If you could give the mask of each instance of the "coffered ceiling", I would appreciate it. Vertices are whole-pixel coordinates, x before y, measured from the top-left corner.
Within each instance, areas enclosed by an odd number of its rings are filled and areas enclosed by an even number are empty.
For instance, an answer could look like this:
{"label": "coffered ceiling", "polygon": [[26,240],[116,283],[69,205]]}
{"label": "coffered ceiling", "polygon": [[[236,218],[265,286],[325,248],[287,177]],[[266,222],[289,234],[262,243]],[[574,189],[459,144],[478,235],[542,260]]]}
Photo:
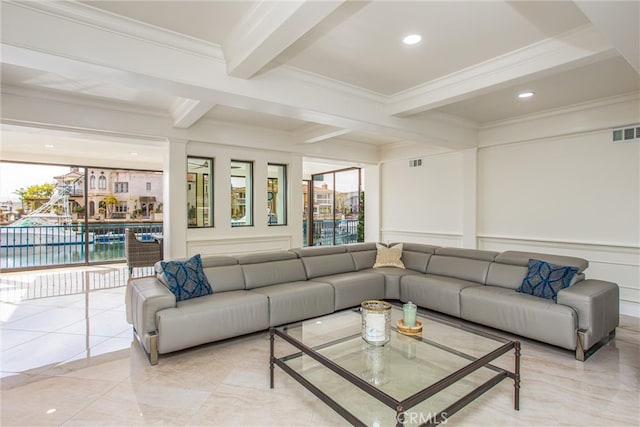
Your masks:
{"label": "coffered ceiling", "polygon": [[[476,129],[495,122],[640,91],[640,2],[632,1],[281,1],[148,1],[116,1],[2,2],[2,93],[22,97],[65,100],[75,103],[165,117],[176,134],[202,125],[203,121],[234,123],[281,131],[303,146],[342,141],[379,147],[390,144],[423,144],[448,150],[473,146]],[[3,123],[15,124],[21,120],[9,98],[4,104]],[[403,45],[402,38],[409,34],[421,34],[422,41],[414,45]],[[522,90],[536,93],[526,100],[516,98]]]}

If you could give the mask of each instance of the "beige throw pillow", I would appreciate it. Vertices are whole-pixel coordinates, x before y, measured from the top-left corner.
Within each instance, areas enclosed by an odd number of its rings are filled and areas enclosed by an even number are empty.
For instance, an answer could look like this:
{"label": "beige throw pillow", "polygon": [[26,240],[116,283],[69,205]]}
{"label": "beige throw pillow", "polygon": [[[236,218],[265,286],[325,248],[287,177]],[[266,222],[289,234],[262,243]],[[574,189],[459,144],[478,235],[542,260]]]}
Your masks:
{"label": "beige throw pillow", "polygon": [[375,263],[373,268],[384,267],[393,267],[405,269],[405,266],[401,260],[402,253],[403,247],[402,243],[389,247],[380,244],[376,244],[377,250],[377,254]]}

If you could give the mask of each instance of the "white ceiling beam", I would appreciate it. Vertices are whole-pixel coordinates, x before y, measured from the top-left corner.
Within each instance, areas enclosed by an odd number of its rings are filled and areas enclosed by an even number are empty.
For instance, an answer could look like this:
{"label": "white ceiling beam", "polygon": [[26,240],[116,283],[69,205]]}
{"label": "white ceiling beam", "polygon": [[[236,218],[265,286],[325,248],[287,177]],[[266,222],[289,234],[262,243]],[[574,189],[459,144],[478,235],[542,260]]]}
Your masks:
{"label": "white ceiling beam", "polygon": [[352,130],[338,127],[319,124],[313,124],[305,126],[293,132],[294,139],[300,142],[309,144],[319,142],[349,133]]}
{"label": "white ceiling beam", "polygon": [[[142,37],[140,32],[124,32],[111,30],[114,16],[109,14],[109,21],[101,22],[95,9],[89,18],[79,13],[73,14],[66,10],[39,10],[40,6],[49,2],[5,2],[2,11],[2,62],[57,74],[72,78],[98,80],[114,86],[145,91],[168,96],[199,100],[358,131],[383,134],[406,140],[454,149],[472,147],[476,142],[476,131],[426,118],[402,118],[389,115],[386,97],[286,66],[265,71],[257,78],[247,80],[229,76],[226,71],[226,65],[216,54],[209,55],[189,49],[183,39],[177,44],[166,38]],[[82,3],[69,3],[65,6],[82,9]],[[29,28],[40,28],[31,32]]]}
{"label": "white ceiling beam", "polygon": [[611,41],[616,48],[633,68],[640,74],[640,2],[636,1],[601,2],[580,0],[574,2],[577,6],[598,29]]}
{"label": "white ceiling beam", "polygon": [[[4,86],[0,95],[2,99],[2,114],[0,130],[6,126],[43,128],[67,132],[77,132],[83,135],[97,135],[101,138],[122,138],[146,141],[155,146],[161,141],[174,139],[192,141],[193,144],[202,143],[251,148],[259,141],[260,148],[330,158],[338,157],[348,161],[362,162],[374,164],[378,162],[378,146],[366,145],[345,141],[340,144],[340,149],[336,150],[335,146],[322,144],[299,144],[292,136],[290,132],[207,119],[201,120],[188,129],[174,128],[165,116],[142,111],[123,110],[121,102],[104,105],[76,103],[77,99],[58,94],[44,98],[35,97],[32,90],[14,86]],[[4,146],[0,143],[0,157],[5,158]]]}
{"label": "white ceiling beam", "polygon": [[540,42],[432,81],[391,97],[390,104],[390,114],[401,117],[418,113],[474,97],[503,87],[507,87],[523,79],[528,79],[561,67],[569,68],[591,60],[601,59],[615,54],[612,44],[593,25],[586,25],[576,30]]}
{"label": "white ceiling beam", "polygon": [[210,101],[204,101],[192,99],[178,98],[172,106],[170,112],[173,119],[173,127],[185,129],[190,127],[212,109],[215,105],[215,103]]}
{"label": "white ceiling beam", "polygon": [[250,9],[247,13],[235,26],[223,43],[222,47],[227,64],[227,71],[229,75],[245,79],[251,78],[287,48],[338,8],[345,0],[319,1],[305,1],[262,1]]}

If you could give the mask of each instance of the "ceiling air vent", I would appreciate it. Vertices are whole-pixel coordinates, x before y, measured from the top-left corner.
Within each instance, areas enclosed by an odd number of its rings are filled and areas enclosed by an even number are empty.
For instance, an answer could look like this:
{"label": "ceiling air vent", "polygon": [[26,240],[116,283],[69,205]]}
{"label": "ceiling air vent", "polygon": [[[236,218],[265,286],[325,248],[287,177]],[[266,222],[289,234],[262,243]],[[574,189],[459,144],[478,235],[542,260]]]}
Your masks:
{"label": "ceiling air vent", "polygon": [[409,160],[409,167],[421,167],[422,165],[422,159],[411,159],[413,160]]}
{"label": "ceiling air vent", "polygon": [[640,124],[622,128],[613,129],[612,134],[612,139],[614,143],[636,141],[640,141]]}

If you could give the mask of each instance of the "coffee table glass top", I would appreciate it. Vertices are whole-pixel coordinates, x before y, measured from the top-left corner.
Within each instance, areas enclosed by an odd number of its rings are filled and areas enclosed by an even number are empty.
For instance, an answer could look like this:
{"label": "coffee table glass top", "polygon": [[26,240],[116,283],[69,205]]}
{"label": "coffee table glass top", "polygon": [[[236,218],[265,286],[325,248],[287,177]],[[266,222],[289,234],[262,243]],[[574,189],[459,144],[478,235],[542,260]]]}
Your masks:
{"label": "coffee table glass top", "polygon": [[[400,334],[393,326],[391,341],[384,346],[374,346],[367,343],[361,338],[361,313],[357,310],[347,310],[326,316],[276,328],[278,335],[286,337],[302,345],[307,351],[284,351],[288,356],[280,358],[286,365],[352,414],[366,425],[396,425],[397,412],[390,402],[396,401],[412,405],[404,408],[405,425],[419,425],[425,422],[429,416],[434,416],[502,372],[502,376],[496,383],[504,378],[504,370],[487,364],[455,380],[451,380],[451,376],[480,358],[504,346],[510,341],[440,319],[419,314],[418,318],[423,324],[423,333],[415,337]],[[357,384],[360,379],[382,393],[376,398],[362,391],[362,386]],[[347,378],[329,369],[328,364],[335,364],[354,377]],[[449,383],[424,401],[425,389],[441,386],[444,382]],[[402,316],[402,310],[393,305],[392,312],[392,327]],[[313,351],[326,360],[320,362],[308,354]],[[502,357],[513,367],[513,359],[510,355]]]}

